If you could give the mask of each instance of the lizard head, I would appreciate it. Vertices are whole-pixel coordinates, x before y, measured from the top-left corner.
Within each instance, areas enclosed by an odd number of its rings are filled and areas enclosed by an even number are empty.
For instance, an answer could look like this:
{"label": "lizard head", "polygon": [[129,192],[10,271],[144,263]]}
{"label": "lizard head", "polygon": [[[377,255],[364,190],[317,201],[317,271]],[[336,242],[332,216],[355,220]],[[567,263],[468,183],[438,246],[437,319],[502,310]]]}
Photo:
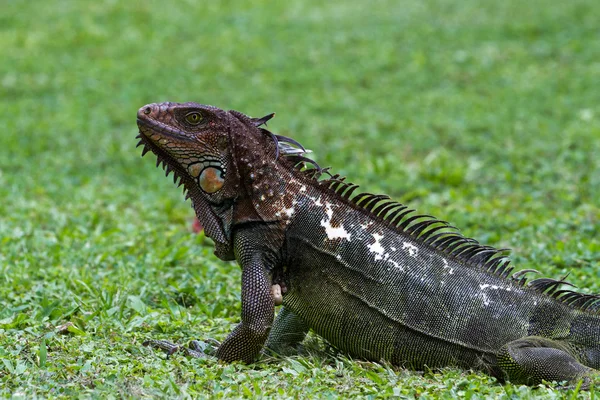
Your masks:
{"label": "lizard head", "polygon": [[206,198],[217,202],[221,191],[226,185],[227,175],[231,162],[228,151],[229,129],[228,115],[225,111],[209,106],[192,103],[162,103],[146,105],[138,110],[137,121],[140,133],[141,143],[145,145],[144,154],[149,150],[156,154],[158,166],[161,162],[168,174],[174,172],[175,180],[179,179],[189,191],[189,185],[193,184],[199,188]]}
{"label": "lizard head", "polygon": [[[145,105],[137,111],[140,145],[144,146],[142,156],[150,151],[157,156],[157,166],[162,164],[167,174],[174,173],[174,181],[185,186],[186,198],[190,198],[196,213],[203,225],[207,236],[211,237],[217,245],[217,252],[221,248],[221,253],[229,253],[229,227],[226,221],[231,219],[230,204],[239,192],[239,181],[229,148],[231,117],[227,112],[214,107],[192,103],[175,103],[165,102]],[[227,259],[232,255],[220,254]]]}
{"label": "lizard head", "polygon": [[253,221],[272,221],[280,218],[281,210],[290,208],[284,200],[289,189],[289,178],[285,177],[294,162],[307,160],[301,155],[308,151],[292,139],[273,134],[260,126],[272,118],[273,113],[261,118],[251,118],[236,111],[225,111],[215,107],[193,103],[167,103],[147,104],[138,110],[137,116],[140,144],[144,146],[143,155],[150,151],[157,155],[157,166],[162,163],[167,175],[173,173],[174,179],[184,186],[206,234],[214,240],[217,246],[216,252],[222,259],[233,257],[231,250],[231,224]]}

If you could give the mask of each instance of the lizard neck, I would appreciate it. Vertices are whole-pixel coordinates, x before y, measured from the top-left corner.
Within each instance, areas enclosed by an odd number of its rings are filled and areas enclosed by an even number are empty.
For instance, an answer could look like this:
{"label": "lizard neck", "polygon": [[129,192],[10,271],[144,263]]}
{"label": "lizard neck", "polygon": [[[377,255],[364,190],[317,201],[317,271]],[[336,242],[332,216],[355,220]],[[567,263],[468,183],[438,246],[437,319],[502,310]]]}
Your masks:
{"label": "lizard neck", "polygon": [[292,207],[295,196],[301,185],[292,173],[293,167],[289,161],[283,157],[277,157],[277,148],[275,142],[265,139],[265,133],[253,126],[246,116],[235,113],[238,120],[233,123],[230,131],[233,157],[238,178],[243,188],[243,194],[237,198],[233,213],[233,220],[235,224],[250,222],[272,222],[282,220],[282,211]]}

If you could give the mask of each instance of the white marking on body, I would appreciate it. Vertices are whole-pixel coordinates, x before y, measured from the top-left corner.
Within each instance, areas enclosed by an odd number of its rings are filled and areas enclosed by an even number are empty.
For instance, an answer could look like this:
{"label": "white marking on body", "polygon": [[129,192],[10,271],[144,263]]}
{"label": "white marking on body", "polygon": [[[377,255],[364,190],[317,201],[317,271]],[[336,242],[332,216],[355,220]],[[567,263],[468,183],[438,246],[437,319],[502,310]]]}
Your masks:
{"label": "white marking on body", "polygon": [[285,208],[282,210],[277,212],[276,215],[278,217],[283,215],[287,217],[288,219],[292,217],[294,214],[294,210],[295,212],[294,206],[293,206],[289,208]]}
{"label": "white marking on body", "polygon": [[331,220],[333,216],[333,211],[331,207],[331,204],[327,203],[326,205],[326,209],[325,211],[329,220]]}
{"label": "white marking on body", "polygon": [[331,204],[327,203],[326,206],[326,217],[321,221],[320,225],[325,228],[326,234],[329,240],[338,239],[345,239],[350,240],[351,236],[349,232],[347,232],[343,226],[337,227],[333,227],[331,224],[331,220],[333,216],[333,211],[331,207]]}
{"label": "white marking on body", "polygon": [[481,292],[480,295],[481,299],[482,297],[483,303],[486,307],[487,306],[490,304],[490,300],[489,299],[485,293],[486,292]]}
{"label": "white marking on body", "polygon": [[410,243],[408,242],[404,242],[403,245],[403,249],[407,249],[410,256],[416,259],[418,254],[418,248]]}
{"label": "white marking on body", "polygon": [[329,240],[338,239],[338,238],[350,240],[351,236],[349,232],[348,232],[342,227],[335,228],[328,224],[323,224],[325,223],[321,222],[321,226],[325,227],[326,233],[328,237]]}
{"label": "white marking on body", "polygon": [[481,291],[478,295],[483,301],[484,306],[488,306],[491,302],[486,293],[486,289],[489,290],[503,290],[509,292],[512,290],[510,287],[506,287],[489,284],[480,284],[480,287]]}
{"label": "white marking on body", "polygon": [[445,269],[449,269],[448,274],[453,274],[453,268],[450,267],[447,260],[444,258],[442,258],[444,264],[443,268]]}
{"label": "white marking on body", "polygon": [[389,261],[394,267],[398,269],[403,271],[404,269],[405,268],[396,262],[394,261]]}
{"label": "white marking on body", "polygon": [[511,289],[509,286],[508,288],[506,287],[499,286],[487,284],[481,284],[480,287],[481,290],[484,290],[488,288],[492,290],[500,290],[511,291]]}
{"label": "white marking on body", "polygon": [[389,258],[389,254],[385,254],[385,250],[381,244],[380,241],[383,237],[384,236],[379,234],[375,233],[374,232],[373,237],[375,240],[375,242],[369,246],[369,250],[373,253],[375,254],[375,261],[380,260],[385,258]]}

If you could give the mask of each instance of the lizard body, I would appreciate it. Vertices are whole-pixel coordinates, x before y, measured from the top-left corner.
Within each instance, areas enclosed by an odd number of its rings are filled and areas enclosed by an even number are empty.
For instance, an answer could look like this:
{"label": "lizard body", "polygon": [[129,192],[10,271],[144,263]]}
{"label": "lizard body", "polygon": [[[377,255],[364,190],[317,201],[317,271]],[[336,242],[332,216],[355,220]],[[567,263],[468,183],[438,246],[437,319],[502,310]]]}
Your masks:
{"label": "lizard body", "polygon": [[[545,380],[576,382],[582,378],[587,386],[600,364],[600,297],[561,288],[569,283],[548,278],[526,280],[528,270],[513,272],[504,251],[482,245],[457,233],[446,222],[418,214],[385,196],[354,192],[357,187],[336,175],[321,180],[324,171],[305,155],[305,149],[293,139],[273,134],[261,127],[272,115],[256,119],[235,111],[227,111],[194,103],[162,103],[143,106],[138,113],[138,125],[145,154],[150,149],[183,186],[207,235],[215,241],[215,254],[223,260],[237,260],[242,269],[242,321],[216,351],[219,360],[253,362],[265,345],[273,349],[300,343],[310,328],[336,347],[352,355],[371,360],[386,360],[395,364],[418,369],[453,365],[484,370],[502,379],[533,384]],[[282,302],[284,306],[274,322],[274,307]]]}

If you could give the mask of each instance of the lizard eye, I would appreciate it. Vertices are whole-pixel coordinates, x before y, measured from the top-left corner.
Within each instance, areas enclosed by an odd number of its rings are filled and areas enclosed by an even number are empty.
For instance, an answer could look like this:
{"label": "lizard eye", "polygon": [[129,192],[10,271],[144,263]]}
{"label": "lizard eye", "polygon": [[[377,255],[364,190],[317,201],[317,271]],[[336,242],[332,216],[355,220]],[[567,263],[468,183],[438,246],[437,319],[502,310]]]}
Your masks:
{"label": "lizard eye", "polygon": [[198,178],[198,182],[202,190],[207,193],[214,193],[220,189],[221,189],[224,183],[223,171],[217,168],[213,167],[206,167],[200,174]]}
{"label": "lizard eye", "polygon": [[198,125],[203,119],[202,115],[198,112],[189,112],[185,117],[186,122],[187,122],[192,125]]}

